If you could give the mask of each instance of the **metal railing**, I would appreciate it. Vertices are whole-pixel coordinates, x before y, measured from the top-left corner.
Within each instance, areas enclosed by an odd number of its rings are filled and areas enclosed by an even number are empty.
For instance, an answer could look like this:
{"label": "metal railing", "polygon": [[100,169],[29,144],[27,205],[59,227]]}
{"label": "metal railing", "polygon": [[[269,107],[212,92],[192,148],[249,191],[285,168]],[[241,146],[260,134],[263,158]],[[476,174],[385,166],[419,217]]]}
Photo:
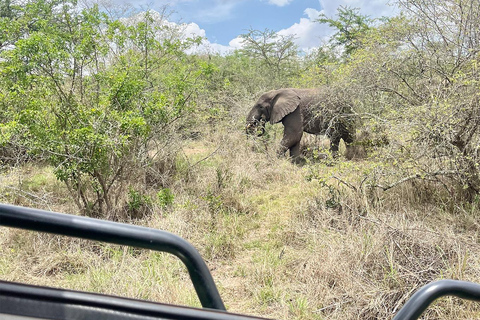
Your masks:
{"label": "metal railing", "polygon": [[394,320],[410,320],[417,319],[428,307],[432,302],[441,297],[446,296],[456,296],[460,298],[469,300],[480,301],[480,284],[470,282],[455,280],[439,280],[428,284],[419,289],[406,303],[393,319]]}
{"label": "metal railing", "polygon": [[[15,206],[0,204],[0,225],[69,236],[98,241],[149,249],[173,254],[179,258],[186,266],[200,301],[203,307],[225,311],[225,307],[214,281],[206,264],[196,249],[189,243],[183,239],[169,232],[143,227],[66,214]],[[428,307],[435,300],[444,296],[456,296],[463,299],[480,301],[480,284],[470,282],[454,280],[441,280],[428,284],[421,288],[412,296],[392,320],[410,320],[417,319]]]}

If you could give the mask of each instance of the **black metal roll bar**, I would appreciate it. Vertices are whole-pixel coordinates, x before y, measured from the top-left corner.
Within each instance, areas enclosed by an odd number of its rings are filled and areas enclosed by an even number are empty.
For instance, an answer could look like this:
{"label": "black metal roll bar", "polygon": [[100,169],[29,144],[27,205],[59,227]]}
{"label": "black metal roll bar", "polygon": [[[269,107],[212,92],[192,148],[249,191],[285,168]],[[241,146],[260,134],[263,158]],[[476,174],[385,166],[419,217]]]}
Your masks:
{"label": "black metal roll bar", "polygon": [[480,284],[465,281],[453,280],[439,280],[428,284],[419,289],[406,303],[393,319],[394,320],[410,320],[417,319],[428,307],[432,302],[441,297],[446,296],[456,296],[460,298],[476,301],[480,301]]}
{"label": "black metal roll bar", "polygon": [[170,253],[178,257],[186,266],[199,299],[203,307],[225,311],[226,309],[207,266],[197,250],[189,243],[180,237],[168,232],[144,227],[119,223],[91,218],[22,207],[0,204],[0,225],[69,236],[117,244],[143,248]]}

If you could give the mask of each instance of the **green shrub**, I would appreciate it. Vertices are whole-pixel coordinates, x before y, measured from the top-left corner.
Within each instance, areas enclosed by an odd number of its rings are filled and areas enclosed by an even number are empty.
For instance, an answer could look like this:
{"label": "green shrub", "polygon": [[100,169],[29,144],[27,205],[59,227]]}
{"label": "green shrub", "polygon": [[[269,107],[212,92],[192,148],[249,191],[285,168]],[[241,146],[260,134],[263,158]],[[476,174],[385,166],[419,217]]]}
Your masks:
{"label": "green shrub", "polygon": [[157,193],[157,200],[159,205],[163,208],[165,208],[172,205],[174,201],[174,195],[171,190],[172,189],[166,188],[164,188]]}

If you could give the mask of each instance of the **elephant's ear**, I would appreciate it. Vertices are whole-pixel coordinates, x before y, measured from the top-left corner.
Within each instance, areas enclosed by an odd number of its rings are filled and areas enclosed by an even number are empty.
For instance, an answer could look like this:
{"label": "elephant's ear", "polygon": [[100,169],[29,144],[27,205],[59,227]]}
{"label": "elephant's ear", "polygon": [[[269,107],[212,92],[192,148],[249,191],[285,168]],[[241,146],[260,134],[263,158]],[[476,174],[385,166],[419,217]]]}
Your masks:
{"label": "elephant's ear", "polygon": [[300,97],[292,90],[286,89],[278,90],[278,94],[276,95],[272,104],[272,108],[270,116],[270,123],[272,124],[280,122],[285,116],[293,112],[299,106],[300,102]]}

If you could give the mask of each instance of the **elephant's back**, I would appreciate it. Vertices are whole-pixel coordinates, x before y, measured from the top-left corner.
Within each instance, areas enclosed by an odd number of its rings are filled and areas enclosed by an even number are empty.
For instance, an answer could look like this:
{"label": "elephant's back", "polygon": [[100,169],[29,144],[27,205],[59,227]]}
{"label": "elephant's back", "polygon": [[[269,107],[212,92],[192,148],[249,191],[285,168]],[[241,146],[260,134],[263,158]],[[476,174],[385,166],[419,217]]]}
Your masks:
{"label": "elephant's back", "polygon": [[301,108],[307,107],[308,108],[316,107],[322,100],[322,93],[320,89],[292,89],[300,98],[301,104]]}
{"label": "elephant's back", "polygon": [[317,97],[322,95],[323,90],[320,88],[316,88],[302,89],[294,88],[290,90],[292,90],[296,92],[298,96],[302,99],[309,99]]}

